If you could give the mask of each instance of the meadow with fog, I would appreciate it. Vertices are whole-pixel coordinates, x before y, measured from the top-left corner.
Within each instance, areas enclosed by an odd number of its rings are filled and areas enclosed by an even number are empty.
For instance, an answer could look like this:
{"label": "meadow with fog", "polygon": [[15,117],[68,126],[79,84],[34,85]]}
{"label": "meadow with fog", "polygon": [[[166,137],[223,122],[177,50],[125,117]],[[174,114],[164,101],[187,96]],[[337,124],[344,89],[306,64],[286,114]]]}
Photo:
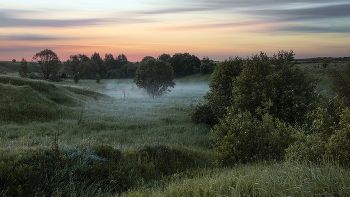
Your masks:
{"label": "meadow with fog", "polygon": [[[97,52],[90,57],[83,54],[71,55],[67,61],[61,62],[53,51],[47,49],[34,55],[31,62],[24,60],[0,61],[0,196],[346,196],[350,195],[350,102],[349,91],[350,57],[295,59],[293,51],[279,51],[271,57],[262,52],[247,58],[233,57],[221,62],[216,62],[206,57],[202,59],[188,53],[162,54],[156,58],[147,55],[141,62],[130,62],[124,54],[115,57],[107,53],[103,60]],[[159,80],[164,75],[170,77]]]}

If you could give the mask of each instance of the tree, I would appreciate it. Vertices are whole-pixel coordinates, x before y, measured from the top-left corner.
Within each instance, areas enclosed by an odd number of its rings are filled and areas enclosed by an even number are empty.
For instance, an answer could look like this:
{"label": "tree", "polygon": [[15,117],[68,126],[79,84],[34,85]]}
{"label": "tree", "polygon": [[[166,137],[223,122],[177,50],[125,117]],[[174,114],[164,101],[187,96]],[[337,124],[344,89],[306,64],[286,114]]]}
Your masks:
{"label": "tree", "polygon": [[12,59],[12,62],[15,63],[16,61],[16,59]]}
{"label": "tree", "polygon": [[174,73],[176,77],[180,77],[190,75],[199,72],[201,63],[200,59],[197,57],[188,53],[177,53],[167,60],[171,65],[173,67]]}
{"label": "tree", "polygon": [[69,59],[65,62],[65,68],[66,72],[72,76],[77,75],[78,75],[79,71],[79,67],[80,61],[78,55],[71,55]]}
{"label": "tree", "polygon": [[61,63],[56,53],[51,50],[47,49],[37,53],[33,56],[33,60],[37,60],[41,67],[41,72],[44,78],[44,79],[48,79],[57,75],[59,70],[61,66]]}
{"label": "tree", "polygon": [[27,62],[23,57],[20,63],[19,74],[21,77],[27,77],[28,73],[28,69]]}
{"label": "tree", "polygon": [[163,53],[162,55],[161,53],[160,57],[159,55],[157,59],[161,60],[165,62],[167,62],[169,58],[170,58],[172,57],[168,54]]}
{"label": "tree", "polygon": [[105,54],[104,63],[107,69],[107,71],[111,70],[116,69],[115,62],[116,64],[116,62],[112,54],[108,53]]}
{"label": "tree", "polygon": [[127,60],[127,57],[123,54],[119,54],[117,58],[116,57],[117,63],[117,69],[119,69],[130,61]]}
{"label": "tree", "polygon": [[107,72],[107,69],[102,59],[99,54],[95,52],[91,57],[92,58],[90,58],[93,63],[94,73],[97,74],[97,73],[101,75],[102,74]]}
{"label": "tree", "polygon": [[[233,96],[232,92],[233,86],[233,80],[238,76],[239,76],[242,70],[244,59],[237,57],[231,58],[220,63],[219,63],[217,67],[212,74],[212,78],[209,84],[210,91],[204,96],[205,103],[201,104],[194,108],[191,114],[191,119],[198,123],[204,123],[209,125],[213,125],[218,123],[220,119],[224,117],[227,112],[227,108],[233,104]],[[206,112],[202,113],[201,111]]]}
{"label": "tree", "polygon": [[172,67],[167,63],[161,60],[156,60],[153,58],[145,57],[141,62],[137,70],[136,71],[136,75],[134,79],[134,83],[140,88],[144,88],[151,98],[156,98],[160,96],[167,91],[170,91],[169,87],[173,88],[175,84],[173,81],[174,77]]}
{"label": "tree", "polygon": [[212,60],[209,59],[209,57],[203,57],[202,61],[201,59],[200,72],[202,74],[204,74],[213,72],[214,68],[215,70],[215,65]]}
{"label": "tree", "polygon": [[295,55],[293,51],[280,51],[272,57],[268,57],[265,53],[261,52],[259,55],[255,55],[245,61],[241,74],[233,82],[233,99],[234,107],[238,110],[245,111],[249,111],[253,116],[257,117],[258,115],[256,110],[260,108],[263,109],[268,107],[267,112],[275,118],[277,118],[291,124],[299,123],[301,124],[305,123],[305,116],[307,112],[313,108],[317,95],[315,91],[315,83],[311,76],[308,76],[300,69],[294,65],[293,60]]}

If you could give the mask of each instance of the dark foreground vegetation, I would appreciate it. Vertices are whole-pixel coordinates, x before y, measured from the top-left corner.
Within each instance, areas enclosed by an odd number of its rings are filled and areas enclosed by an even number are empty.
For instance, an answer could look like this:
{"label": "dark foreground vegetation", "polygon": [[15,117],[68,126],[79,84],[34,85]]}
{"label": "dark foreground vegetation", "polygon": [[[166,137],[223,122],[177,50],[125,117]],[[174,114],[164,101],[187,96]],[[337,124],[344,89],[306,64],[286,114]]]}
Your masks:
{"label": "dark foreground vegetation", "polygon": [[[188,54],[162,55],[157,58],[146,57],[136,66],[134,79],[106,79],[106,72],[96,69],[94,75],[67,73],[63,81],[48,75],[42,75],[46,60],[42,59],[39,63],[30,65],[24,61],[0,64],[0,69],[7,73],[0,75],[0,196],[346,196],[350,195],[350,125],[349,92],[350,59],[317,58],[305,60],[295,60],[293,51],[281,51],[271,57],[261,53],[244,59],[237,57],[215,64],[207,58],[199,60]],[[115,62],[113,56],[106,54],[105,60],[100,61],[96,52],[90,59],[81,55],[71,56],[70,67],[75,62],[78,68],[89,67],[92,61],[103,66],[110,65],[117,70],[125,66]],[[146,87],[163,90],[154,100]],[[29,72],[49,80],[27,79]],[[53,64],[48,61],[46,65],[59,65],[52,52],[45,51],[53,56]],[[177,70],[173,65],[182,61],[184,66]],[[135,89],[134,82],[144,88],[145,92]],[[7,64],[13,65],[18,71],[11,76],[12,70]],[[117,62],[124,62],[126,56],[120,55]],[[154,72],[162,67],[167,74]],[[174,87],[171,93],[167,91],[169,87]],[[158,74],[167,78],[154,77]]]}

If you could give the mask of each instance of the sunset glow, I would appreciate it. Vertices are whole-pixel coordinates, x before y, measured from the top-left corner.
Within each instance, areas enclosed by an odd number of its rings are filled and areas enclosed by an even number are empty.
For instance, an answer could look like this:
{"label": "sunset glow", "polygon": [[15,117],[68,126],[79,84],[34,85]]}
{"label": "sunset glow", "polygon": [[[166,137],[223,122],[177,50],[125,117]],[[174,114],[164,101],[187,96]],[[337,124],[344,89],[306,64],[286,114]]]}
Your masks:
{"label": "sunset glow", "polygon": [[217,60],[227,59],[231,56],[241,56],[245,57],[263,51],[269,54],[282,50],[293,50],[298,58],[303,58],[321,56],[349,56],[350,44],[350,1],[300,0],[295,1],[277,0],[268,0],[264,1],[252,0],[243,1],[215,0],[181,0],[177,1],[161,0],[134,0],[122,1],[104,0],[100,1],[88,0],[76,0],[72,1],[62,0],[53,2],[38,0],[29,1],[25,0],[0,1],[0,60],[20,59],[23,57],[30,60],[35,53],[47,48],[56,52],[62,61],[68,60],[69,55],[83,53],[89,56],[96,51],[103,57],[105,53],[111,53],[115,56],[122,53],[126,55],[129,61],[140,61],[144,56],[149,55],[156,57],[164,52],[170,54],[188,52],[199,57],[208,56],[212,59]]}

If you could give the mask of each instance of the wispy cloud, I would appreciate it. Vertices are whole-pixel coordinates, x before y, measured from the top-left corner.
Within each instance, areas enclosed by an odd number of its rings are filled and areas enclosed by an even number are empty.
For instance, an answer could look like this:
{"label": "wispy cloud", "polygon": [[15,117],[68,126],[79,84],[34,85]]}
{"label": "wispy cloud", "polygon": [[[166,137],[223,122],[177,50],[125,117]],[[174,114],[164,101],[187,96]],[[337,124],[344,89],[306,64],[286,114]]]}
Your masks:
{"label": "wispy cloud", "polygon": [[8,35],[0,36],[0,40],[15,41],[15,40],[24,41],[41,41],[58,40],[69,40],[74,38],[61,37],[49,36],[35,35],[31,34],[27,35],[23,34],[24,35]]}
{"label": "wispy cloud", "polygon": [[117,16],[102,18],[97,18],[75,19],[28,19],[21,17],[16,16],[25,13],[42,13],[31,10],[16,10],[12,9],[10,10],[2,9],[0,12],[0,27],[59,27],[57,28],[63,27],[90,26],[106,24],[132,24],[152,22],[151,20],[138,18],[130,15],[123,17]]}
{"label": "wispy cloud", "polygon": [[248,14],[251,14],[259,16],[264,16],[269,17],[270,20],[297,21],[303,21],[319,19],[326,19],[345,18],[350,17],[350,4],[346,4],[342,5],[333,5],[318,7],[310,8],[288,9],[271,9],[257,10],[253,12],[248,12]]}
{"label": "wispy cloud", "polygon": [[286,27],[276,28],[276,30],[288,32],[292,32],[307,33],[349,33],[350,31],[350,26],[331,26],[327,27],[315,26],[293,26],[291,27]]}

